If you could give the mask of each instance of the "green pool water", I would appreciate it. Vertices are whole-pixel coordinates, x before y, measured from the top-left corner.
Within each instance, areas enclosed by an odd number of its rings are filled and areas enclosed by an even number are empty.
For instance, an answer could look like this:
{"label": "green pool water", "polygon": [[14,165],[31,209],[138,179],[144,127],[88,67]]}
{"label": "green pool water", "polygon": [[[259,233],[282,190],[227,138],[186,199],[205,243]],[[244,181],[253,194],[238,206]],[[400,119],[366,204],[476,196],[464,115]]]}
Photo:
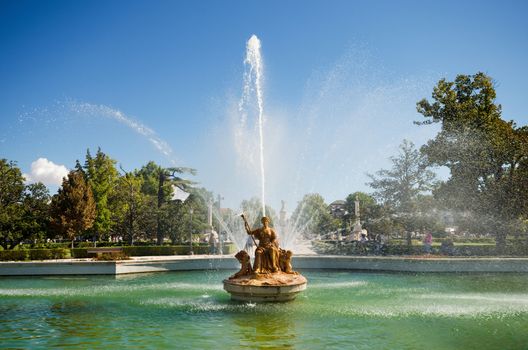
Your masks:
{"label": "green pool water", "polygon": [[393,274],[316,271],[303,272],[309,281],[307,290],[293,302],[278,304],[257,304],[232,302],[222,288],[221,280],[230,274],[226,271],[199,271],[130,275],[116,277],[94,276],[10,278],[0,278],[0,348],[48,349],[53,348],[97,348],[114,349],[125,348],[148,349],[162,348],[175,349],[477,349],[528,349],[528,276],[523,274]]}

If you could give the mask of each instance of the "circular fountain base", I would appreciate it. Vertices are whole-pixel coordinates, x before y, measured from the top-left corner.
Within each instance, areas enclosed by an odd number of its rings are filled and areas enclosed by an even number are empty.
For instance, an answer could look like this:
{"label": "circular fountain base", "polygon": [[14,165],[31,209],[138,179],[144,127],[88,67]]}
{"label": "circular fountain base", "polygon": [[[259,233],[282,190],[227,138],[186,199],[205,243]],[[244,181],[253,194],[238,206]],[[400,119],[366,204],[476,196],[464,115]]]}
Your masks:
{"label": "circular fountain base", "polygon": [[306,289],[307,281],[305,277],[299,274],[291,274],[280,272],[279,273],[260,275],[241,276],[237,278],[224,280],[224,289],[231,294],[231,299],[240,301],[259,302],[281,302],[293,300],[301,292]]}

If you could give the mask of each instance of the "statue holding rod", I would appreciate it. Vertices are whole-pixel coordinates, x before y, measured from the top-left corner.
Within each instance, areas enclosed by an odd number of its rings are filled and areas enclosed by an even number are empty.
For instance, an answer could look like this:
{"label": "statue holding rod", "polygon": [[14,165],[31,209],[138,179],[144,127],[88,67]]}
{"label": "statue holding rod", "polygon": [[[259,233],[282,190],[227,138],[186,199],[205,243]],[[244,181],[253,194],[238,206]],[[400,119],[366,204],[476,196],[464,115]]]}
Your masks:
{"label": "statue holding rod", "polygon": [[[307,279],[292,269],[291,261],[292,257],[292,251],[279,248],[278,238],[274,229],[270,227],[270,219],[266,217],[261,217],[262,227],[252,230],[244,214],[240,214],[244,221],[244,226],[249,238],[257,245],[253,266],[251,264],[251,257],[247,250],[241,250],[234,256],[241,265],[240,270],[223,281],[225,290],[230,293],[233,300],[259,302],[292,301],[298,293],[306,289]],[[258,245],[255,240],[258,239]]]}
{"label": "statue holding rod", "polygon": [[269,226],[270,221],[268,217],[264,216],[261,220],[263,226],[259,228],[252,230],[244,214],[242,216],[247,234],[255,238],[259,241],[255,254],[255,259],[253,267],[254,272],[259,274],[275,273],[281,271],[279,259],[280,251],[276,233],[274,229]]}

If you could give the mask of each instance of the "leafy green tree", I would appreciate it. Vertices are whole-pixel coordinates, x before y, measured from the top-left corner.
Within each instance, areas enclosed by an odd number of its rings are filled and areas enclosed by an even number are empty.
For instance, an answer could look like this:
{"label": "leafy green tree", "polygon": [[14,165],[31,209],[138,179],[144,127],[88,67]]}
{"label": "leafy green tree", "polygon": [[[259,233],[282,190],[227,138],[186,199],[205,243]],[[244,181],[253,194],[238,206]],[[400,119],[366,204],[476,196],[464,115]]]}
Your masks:
{"label": "leafy green tree", "polygon": [[96,216],[96,206],[90,186],[86,182],[82,173],[78,171],[70,171],[67,177],[63,179],[62,187],[59,189],[57,194],[52,197],[51,208],[51,218],[53,226],[62,234],[70,239],[73,247],[75,237],[85,231],[92,227]]}
{"label": "leafy green tree", "polygon": [[151,218],[155,217],[155,212],[151,209],[155,207],[155,203],[154,198],[144,194],[141,190],[143,183],[143,178],[132,173],[128,173],[118,178],[115,188],[111,193],[109,200],[112,217],[112,235],[117,237],[122,236],[129,245],[133,245],[135,241],[141,237],[148,236],[149,227],[155,227],[152,222],[156,222]]}
{"label": "leafy green tree", "polygon": [[34,241],[42,240],[49,236],[50,222],[50,204],[51,197],[47,188],[44,184],[39,182],[37,183],[27,185],[25,189],[22,203],[23,207],[23,215],[21,225],[21,232],[23,232],[25,236]]}
{"label": "leafy green tree", "polygon": [[431,102],[425,99],[418,102],[417,109],[427,120],[416,124],[441,123],[441,131],[421,149],[431,164],[447,167],[450,171],[450,178],[442,184],[434,194],[448,208],[462,214],[464,220],[459,221],[466,229],[474,232],[495,234],[497,245],[501,249],[505,243],[506,233],[528,217],[527,169],[528,165],[528,127],[517,127],[514,122],[502,120],[502,107],[495,102],[496,94],[492,79],[483,73],[472,75],[458,75],[454,81],[440,80],[433,91]]}
{"label": "leafy green tree", "polygon": [[22,174],[16,163],[5,159],[0,159],[0,245],[5,249],[12,249],[24,240],[33,239],[37,239],[43,237],[47,227],[48,221],[48,210],[49,194],[46,188],[43,184],[39,183],[28,185],[24,185],[24,179]]}
{"label": "leafy green tree", "polygon": [[19,241],[23,239],[18,229],[17,224],[20,220],[22,215],[20,204],[24,189],[24,179],[20,170],[16,165],[16,163],[2,158],[0,161],[0,224],[1,244],[4,249],[10,249],[17,245]]}
{"label": "leafy green tree", "polygon": [[[251,199],[242,201],[240,206],[242,210],[245,214],[252,228],[262,226],[261,222],[262,216],[262,206],[260,198],[256,197],[252,197]],[[278,225],[279,221],[275,211],[268,204],[265,207],[266,212],[266,216],[270,219],[270,226],[275,227]]]}
{"label": "leafy green tree", "polygon": [[196,170],[190,168],[178,167],[164,168],[152,162],[150,162],[138,171],[138,175],[143,177],[142,191],[146,194],[158,197],[157,198],[157,203],[156,238],[158,246],[162,244],[166,233],[164,229],[166,226],[163,220],[163,208],[166,203],[168,203],[172,190],[172,185],[178,185],[184,187],[191,185],[191,181],[182,178],[177,175],[188,173],[193,175],[196,174]]}
{"label": "leafy green tree", "polygon": [[346,213],[343,217],[344,222],[343,226],[348,226],[352,227],[356,220],[355,209],[356,196],[360,203],[359,207],[360,211],[360,216],[362,227],[367,230],[371,234],[376,234],[381,233],[388,234],[391,232],[393,224],[391,220],[391,213],[388,207],[378,204],[374,197],[364,192],[355,192],[348,195],[345,200],[345,209]]}
{"label": "leafy green tree", "polygon": [[313,193],[309,194],[306,194],[298,204],[296,208],[292,214],[291,219],[297,229],[307,238],[313,238],[337,230],[340,225],[339,220],[333,218],[326,203],[321,195],[317,193]]}
{"label": "leafy green tree", "polygon": [[104,153],[99,148],[94,158],[92,157],[89,150],[87,150],[86,159],[84,169],[88,183],[92,191],[96,206],[96,217],[92,229],[96,242],[101,237],[109,234],[111,229],[112,221],[112,216],[109,204],[109,200],[116,185],[118,174],[117,170],[115,166],[116,161],[112,159]]}
{"label": "leafy green tree", "polygon": [[402,225],[407,233],[407,243],[411,246],[411,233],[421,228],[417,219],[420,214],[418,203],[419,196],[430,192],[434,187],[435,174],[429,169],[425,158],[419,151],[415,149],[414,144],[408,140],[404,140],[400,146],[400,152],[398,156],[390,158],[392,165],[391,169],[384,169],[377,171],[375,175],[368,174],[372,181],[366,184],[374,189],[373,195],[382,203],[394,210],[394,220]]}
{"label": "leafy green tree", "polygon": [[[173,244],[188,242],[191,232],[194,234],[202,232],[203,230],[207,228],[207,215],[208,211],[206,201],[195,189],[187,189],[191,191],[191,193],[187,199],[183,202],[179,200],[171,200],[163,207],[162,214],[162,222],[164,225],[164,231],[167,232],[170,239]],[[193,213],[190,212],[192,208]]]}

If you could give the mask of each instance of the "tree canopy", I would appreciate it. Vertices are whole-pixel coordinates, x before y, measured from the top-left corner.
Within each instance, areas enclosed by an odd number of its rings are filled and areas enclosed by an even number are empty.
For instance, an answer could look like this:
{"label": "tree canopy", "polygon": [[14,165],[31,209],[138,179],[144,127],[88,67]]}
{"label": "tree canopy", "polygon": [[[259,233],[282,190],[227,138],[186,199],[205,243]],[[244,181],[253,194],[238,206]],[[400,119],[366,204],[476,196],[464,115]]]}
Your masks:
{"label": "tree canopy", "polygon": [[317,193],[312,193],[310,194],[306,194],[298,204],[292,215],[291,219],[294,224],[294,227],[300,231],[306,238],[313,238],[317,236],[323,235],[329,232],[337,230],[339,226],[339,220],[333,218],[326,203],[321,195]]}
{"label": "tree canopy", "polygon": [[458,75],[453,82],[442,79],[433,90],[432,101],[424,99],[417,103],[417,110],[427,119],[419,124],[441,123],[441,131],[421,149],[429,164],[447,167],[450,171],[450,178],[435,191],[435,197],[442,201],[447,208],[453,209],[463,216],[466,229],[471,231],[496,234],[498,245],[503,245],[507,231],[528,217],[528,136],[528,127],[519,127],[512,121],[503,121],[501,105],[495,102],[496,95],[493,80],[483,72],[472,75]]}
{"label": "tree canopy", "polygon": [[429,169],[425,157],[415,148],[413,143],[405,139],[400,146],[400,151],[398,156],[390,157],[392,165],[391,169],[384,169],[377,171],[375,175],[367,174],[371,179],[368,185],[374,189],[373,195],[383,204],[391,209],[392,219],[394,226],[401,226],[407,233],[407,241],[410,246],[411,242],[411,232],[425,228],[419,218],[422,218],[419,202],[420,197],[429,193],[434,187],[435,174]]}
{"label": "tree canopy", "polygon": [[112,222],[109,200],[111,197],[116,185],[118,177],[118,173],[115,167],[116,161],[112,159],[99,148],[94,158],[87,149],[87,151],[84,169],[85,176],[92,191],[96,207],[96,216],[92,228],[96,240],[102,236],[108,236],[111,230]]}
{"label": "tree canopy", "polygon": [[74,170],[69,172],[68,176],[63,179],[62,185],[57,194],[53,196],[51,204],[51,215],[52,223],[57,230],[72,241],[72,248],[75,237],[84,231],[92,227],[96,217],[96,207],[91,188],[86,182],[83,174],[79,171]]}
{"label": "tree canopy", "polygon": [[24,184],[24,178],[16,163],[5,159],[0,159],[0,245],[5,249],[12,249],[26,239],[36,239],[41,238],[45,235],[49,219],[48,211],[49,193],[47,189],[42,183],[38,183],[27,185]]}

